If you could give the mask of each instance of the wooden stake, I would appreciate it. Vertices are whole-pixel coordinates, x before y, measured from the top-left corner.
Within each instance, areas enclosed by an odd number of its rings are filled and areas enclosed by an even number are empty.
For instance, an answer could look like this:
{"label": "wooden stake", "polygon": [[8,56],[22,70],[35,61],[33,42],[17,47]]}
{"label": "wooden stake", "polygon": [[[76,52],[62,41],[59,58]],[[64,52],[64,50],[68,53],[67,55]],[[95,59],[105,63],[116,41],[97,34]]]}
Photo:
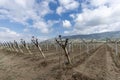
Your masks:
{"label": "wooden stake", "polygon": [[72,65],[71,59],[70,58],[69,53],[67,49],[68,41],[68,39],[62,40],[61,35],[59,35],[58,39],[55,39],[56,41],[59,45],[64,51],[65,53],[65,57],[67,58],[68,64],[71,64]]}
{"label": "wooden stake", "polygon": [[37,37],[36,40],[34,36],[33,35],[31,40],[35,46],[39,49],[39,51],[45,60],[45,56],[40,46],[39,45]]}
{"label": "wooden stake", "polygon": [[21,39],[21,42],[24,48],[25,47],[30,55],[31,54],[33,53],[29,50],[29,49],[27,44],[26,44],[25,40]]}

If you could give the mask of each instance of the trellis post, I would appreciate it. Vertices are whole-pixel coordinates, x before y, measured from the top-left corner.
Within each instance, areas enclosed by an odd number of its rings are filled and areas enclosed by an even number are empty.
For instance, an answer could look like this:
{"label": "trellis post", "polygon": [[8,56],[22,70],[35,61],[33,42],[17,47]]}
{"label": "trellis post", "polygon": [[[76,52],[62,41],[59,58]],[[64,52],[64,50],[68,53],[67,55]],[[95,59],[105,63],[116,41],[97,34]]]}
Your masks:
{"label": "trellis post", "polygon": [[29,53],[29,54],[33,54],[32,53],[29,49],[29,48],[26,43],[25,40],[21,39],[21,44],[22,42],[23,47],[25,47]]}
{"label": "trellis post", "polygon": [[89,54],[89,43],[84,41],[82,38],[82,40],[87,49],[87,53]]}
{"label": "trellis post", "polygon": [[116,53],[115,51],[117,57],[118,53],[118,45],[116,40],[115,43],[115,47]]}
{"label": "trellis post", "polygon": [[37,37],[36,40],[34,36],[33,35],[31,40],[36,47],[38,48],[44,59],[45,59],[45,55],[42,50],[40,46],[39,45]]}
{"label": "trellis post", "polygon": [[67,51],[68,39],[63,40],[60,34],[59,36],[56,40],[55,38],[56,41],[63,50],[64,50],[66,58],[67,58],[68,64],[72,64],[69,54],[68,49]]}
{"label": "trellis post", "polygon": [[17,48],[18,48],[21,53],[23,53],[23,51],[17,42],[17,41],[14,40],[14,43]]}

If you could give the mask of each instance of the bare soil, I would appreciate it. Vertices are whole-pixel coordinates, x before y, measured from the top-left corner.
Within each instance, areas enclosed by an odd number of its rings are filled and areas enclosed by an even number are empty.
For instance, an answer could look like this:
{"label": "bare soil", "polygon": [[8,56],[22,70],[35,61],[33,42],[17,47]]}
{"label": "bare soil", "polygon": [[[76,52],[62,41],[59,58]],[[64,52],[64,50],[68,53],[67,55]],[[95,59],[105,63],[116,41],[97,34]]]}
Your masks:
{"label": "bare soil", "polygon": [[55,53],[47,53],[47,57],[46,61],[48,62],[44,62],[44,60],[42,57],[30,55],[21,55],[16,53],[12,53],[3,51],[0,51],[0,80],[120,80],[120,70],[115,64],[113,57],[112,57],[110,48],[105,44],[96,49],[88,54],[86,52],[80,53],[71,54],[72,62],[73,60],[73,65],[67,65],[63,64],[66,62],[62,59],[66,58],[62,55],[60,56],[59,54]]}

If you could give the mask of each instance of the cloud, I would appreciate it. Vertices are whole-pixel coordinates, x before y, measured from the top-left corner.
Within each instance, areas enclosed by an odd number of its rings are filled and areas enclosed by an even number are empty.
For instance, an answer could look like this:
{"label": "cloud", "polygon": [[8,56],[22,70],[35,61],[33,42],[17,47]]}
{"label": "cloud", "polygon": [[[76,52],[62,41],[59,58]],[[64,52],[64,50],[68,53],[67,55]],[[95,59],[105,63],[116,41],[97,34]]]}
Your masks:
{"label": "cloud", "polygon": [[75,17],[75,15],[74,14],[70,14],[69,16],[74,19]]}
{"label": "cloud", "polygon": [[60,14],[65,12],[68,11],[77,9],[79,6],[79,2],[75,0],[58,0],[60,5],[57,9],[57,11],[56,9],[57,14],[61,15]]}
{"label": "cloud", "polygon": [[66,10],[63,9],[63,8],[64,7],[58,7],[56,11],[58,15],[59,13],[59,15]]}
{"label": "cloud", "polygon": [[[15,40],[18,42],[20,42],[20,39],[23,39],[27,42],[31,42],[31,37],[34,35],[28,34],[24,34],[18,33],[8,28],[4,27],[0,27],[0,42],[9,41],[13,42]],[[50,37],[46,36],[37,36],[37,37],[39,40],[40,41],[46,40]]]}
{"label": "cloud", "polygon": [[109,2],[109,0],[90,0],[90,5],[93,6],[99,7],[100,6],[105,4]]}
{"label": "cloud", "polygon": [[33,26],[35,28],[40,30],[42,34],[43,33],[48,33],[52,31],[52,26],[55,24],[61,22],[59,21],[55,21],[47,20],[49,21],[40,20],[42,21],[35,22]]}
{"label": "cloud", "polygon": [[9,29],[9,28],[4,27],[0,27],[0,41],[4,41],[4,40],[8,41],[15,40],[13,39],[18,40],[21,36],[22,35],[18,33]]}
{"label": "cloud", "polygon": [[35,28],[40,29],[42,33],[48,33],[49,31],[48,26],[49,28],[48,24],[44,23],[46,22],[41,21],[40,22],[36,22],[34,26]]}
{"label": "cloud", "polygon": [[[74,29],[70,31],[65,32],[68,34],[72,33],[70,34],[84,34],[97,33],[109,31],[116,31],[120,30],[119,26],[120,24],[120,1],[118,0],[113,0],[115,1],[111,0],[90,0],[89,2],[90,4],[83,3],[82,6],[82,12],[80,13],[74,14]],[[72,15],[71,17],[73,17]]]}
{"label": "cloud", "polygon": [[[8,19],[12,22],[17,22],[22,24],[26,26],[32,26],[34,28],[40,29],[40,31],[44,32],[48,32],[47,29],[48,27],[45,27],[46,24],[48,26],[48,25],[44,20],[44,16],[47,14],[52,12],[49,8],[49,2],[51,1],[55,1],[53,0],[41,0],[38,2],[35,1],[37,0],[28,0],[30,1],[26,0],[11,0],[13,1],[5,0],[0,0],[0,19]],[[45,25],[42,24],[43,26],[43,28],[34,27],[34,25],[38,24],[39,23],[43,23],[43,20]],[[32,24],[32,25],[27,22],[29,19],[33,21],[35,22]]]}
{"label": "cloud", "polygon": [[64,20],[63,23],[63,27],[68,28],[72,27],[71,26],[71,25],[70,21],[66,20]]}
{"label": "cloud", "polygon": [[[57,23],[60,24],[63,20],[62,25],[63,25],[62,29],[63,30],[64,30],[63,28],[70,28],[70,29],[63,32],[66,34],[86,34],[104,32],[109,31],[113,31],[120,30],[119,26],[120,24],[120,0],[83,0],[80,4],[80,0],[57,0],[59,1],[53,0],[14,0],[0,0],[0,18],[1,20],[6,19],[11,21],[12,22],[17,22],[22,24],[25,26],[24,31],[29,31],[29,29],[38,29],[41,35],[42,34],[47,34],[53,31],[54,31],[52,26]],[[58,14],[62,16],[60,17],[59,17],[59,20],[53,21],[53,20],[46,19],[46,17],[47,14],[51,14],[55,12],[54,10],[50,10],[49,5],[50,2],[55,2],[57,6],[58,3],[58,6],[56,12]],[[61,15],[63,13],[65,13],[70,12],[71,10],[71,15],[70,13],[69,18],[67,18]],[[75,10],[79,10],[78,12],[74,12]],[[48,18],[54,18],[54,17],[49,16],[51,17],[47,17]],[[30,24],[29,20],[31,20],[32,23]],[[55,18],[56,20],[58,18]],[[69,27],[73,26],[72,27],[72,28]],[[10,31],[12,31],[11,29]],[[13,32],[15,32],[14,30]],[[11,34],[10,32],[9,34]],[[74,30],[71,30],[72,29]],[[17,32],[16,33],[17,35]]]}

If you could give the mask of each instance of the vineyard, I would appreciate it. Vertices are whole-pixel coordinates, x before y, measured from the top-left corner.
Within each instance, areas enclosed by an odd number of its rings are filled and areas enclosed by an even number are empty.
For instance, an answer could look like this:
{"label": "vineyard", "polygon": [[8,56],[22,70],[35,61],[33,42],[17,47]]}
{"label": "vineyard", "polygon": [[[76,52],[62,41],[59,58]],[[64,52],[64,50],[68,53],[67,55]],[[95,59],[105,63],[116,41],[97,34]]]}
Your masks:
{"label": "vineyard", "polygon": [[114,41],[108,40],[104,41],[88,40],[72,40],[63,38],[60,36],[56,37],[53,42],[39,42],[39,40],[33,36],[31,40],[29,43],[22,39],[21,38],[20,42],[14,40],[14,42],[6,42],[0,43],[0,80],[120,80],[120,44],[118,40]]}

